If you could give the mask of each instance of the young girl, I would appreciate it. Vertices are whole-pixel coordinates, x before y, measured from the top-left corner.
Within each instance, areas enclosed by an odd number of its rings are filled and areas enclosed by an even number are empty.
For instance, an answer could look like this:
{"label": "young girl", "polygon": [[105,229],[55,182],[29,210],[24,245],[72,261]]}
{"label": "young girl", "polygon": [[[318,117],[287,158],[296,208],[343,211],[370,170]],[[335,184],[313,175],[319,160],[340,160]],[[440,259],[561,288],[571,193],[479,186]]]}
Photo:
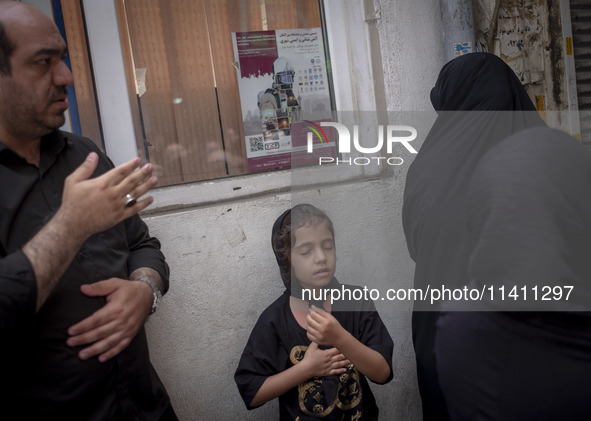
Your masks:
{"label": "young girl", "polygon": [[[342,288],[334,277],[336,262],[333,226],[326,214],[313,206],[302,203],[283,213],[273,225],[272,243],[286,291],[262,313],[250,336],[235,374],[235,379],[240,393],[248,409],[252,409],[278,397],[281,420],[304,420],[319,418],[327,420],[377,420],[379,410],[365,377],[380,385],[392,380],[392,361],[393,342],[371,301],[335,302],[326,301],[311,303],[302,300],[302,289],[316,290]],[[345,285],[352,290],[359,287]]]}

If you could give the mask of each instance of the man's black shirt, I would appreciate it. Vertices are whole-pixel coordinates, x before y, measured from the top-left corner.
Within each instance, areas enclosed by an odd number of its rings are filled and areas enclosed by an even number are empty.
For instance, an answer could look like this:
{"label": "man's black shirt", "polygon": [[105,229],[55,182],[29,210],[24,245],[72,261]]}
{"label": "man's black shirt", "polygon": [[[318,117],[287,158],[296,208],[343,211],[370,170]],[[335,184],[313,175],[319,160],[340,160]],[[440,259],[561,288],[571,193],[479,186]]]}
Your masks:
{"label": "man's black shirt", "polygon": [[89,139],[56,131],[42,139],[40,165],[37,169],[0,142],[0,300],[0,359],[3,363],[0,386],[1,419],[51,419],[74,420],[157,419],[169,404],[169,398],[150,362],[144,328],[140,330],[129,346],[116,357],[104,363],[99,363],[97,357],[82,361],[77,355],[81,348],[67,346],[67,329],[100,309],[105,303],[104,297],[88,297],[80,292],[80,286],[114,277],[128,279],[130,273],[141,267],[150,267],[159,272],[167,288],[168,270],[157,239],[149,236],[148,228],[137,215],[126,220],[106,231],[91,236],[82,247],[39,312],[35,314],[37,290],[35,278],[31,265],[20,249],[48,222],[60,206],[65,178],[83,162],[92,150],[101,156],[95,176],[107,171],[114,166]]}

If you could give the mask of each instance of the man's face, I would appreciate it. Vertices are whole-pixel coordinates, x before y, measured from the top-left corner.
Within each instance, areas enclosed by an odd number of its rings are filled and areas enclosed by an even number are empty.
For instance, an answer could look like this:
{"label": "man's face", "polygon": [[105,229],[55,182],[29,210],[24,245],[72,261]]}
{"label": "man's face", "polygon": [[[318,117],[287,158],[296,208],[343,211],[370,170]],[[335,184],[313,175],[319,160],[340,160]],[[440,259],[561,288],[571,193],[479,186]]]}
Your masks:
{"label": "man's face", "polygon": [[10,134],[24,141],[38,138],[63,125],[65,121],[64,114],[68,106],[66,87],[73,83],[72,75],[63,60],[67,52],[65,43],[54,24],[40,12],[23,9],[24,11],[15,12],[17,16],[4,22],[6,34],[16,46],[9,59],[11,68],[10,75],[0,74],[0,125]]}

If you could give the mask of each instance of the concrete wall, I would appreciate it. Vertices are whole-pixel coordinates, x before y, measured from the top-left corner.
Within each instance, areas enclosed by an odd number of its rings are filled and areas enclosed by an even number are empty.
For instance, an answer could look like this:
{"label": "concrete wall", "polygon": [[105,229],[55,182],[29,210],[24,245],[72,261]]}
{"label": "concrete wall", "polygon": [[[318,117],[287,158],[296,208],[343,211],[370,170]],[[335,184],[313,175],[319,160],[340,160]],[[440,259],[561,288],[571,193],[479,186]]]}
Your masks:
{"label": "concrete wall", "polygon": [[430,90],[434,85],[440,70],[446,61],[442,43],[443,33],[443,26],[441,22],[441,14],[438,0],[393,1],[385,0],[378,0],[376,4],[381,17],[378,21],[377,26],[379,31],[387,102],[387,108],[390,112],[399,111],[432,111],[432,106],[429,97]]}
{"label": "concrete wall", "polygon": [[[283,292],[283,288],[270,244],[271,226],[276,217],[293,203],[310,202],[327,211],[335,224],[337,247],[337,276],[341,281],[385,290],[411,285],[414,265],[408,256],[400,219],[405,174],[413,156],[405,155],[405,162],[391,174],[294,192],[288,191],[256,198],[152,215],[146,218],[153,234],[160,238],[171,268],[171,290],[147,325],[153,362],[171,394],[176,409],[182,420],[221,420],[232,419],[273,420],[277,418],[277,403],[270,403],[254,411],[247,412],[236,389],[233,374],[249,334],[261,311]],[[381,86],[387,109],[392,112],[430,110],[429,94],[444,60],[440,45],[441,27],[437,1],[376,0],[365,4],[367,31],[375,31],[371,52],[376,60],[381,60],[383,75],[374,65],[374,86]],[[379,301],[378,309],[395,343],[393,363],[394,379],[389,385],[373,387],[384,420],[420,420],[420,409],[410,331],[410,304]],[[387,120],[400,122],[400,113],[390,113]],[[421,129],[419,137],[427,133]]]}

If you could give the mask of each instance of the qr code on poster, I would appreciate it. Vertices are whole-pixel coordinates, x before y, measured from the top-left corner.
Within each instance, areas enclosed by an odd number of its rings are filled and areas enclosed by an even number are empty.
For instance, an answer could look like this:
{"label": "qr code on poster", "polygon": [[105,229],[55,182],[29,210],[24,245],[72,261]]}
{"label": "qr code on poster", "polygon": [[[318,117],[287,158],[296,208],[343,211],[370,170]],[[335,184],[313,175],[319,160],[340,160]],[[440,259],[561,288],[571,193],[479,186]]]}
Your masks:
{"label": "qr code on poster", "polygon": [[254,152],[263,151],[264,149],[263,136],[261,135],[259,136],[253,136],[249,137],[250,148],[250,152]]}

